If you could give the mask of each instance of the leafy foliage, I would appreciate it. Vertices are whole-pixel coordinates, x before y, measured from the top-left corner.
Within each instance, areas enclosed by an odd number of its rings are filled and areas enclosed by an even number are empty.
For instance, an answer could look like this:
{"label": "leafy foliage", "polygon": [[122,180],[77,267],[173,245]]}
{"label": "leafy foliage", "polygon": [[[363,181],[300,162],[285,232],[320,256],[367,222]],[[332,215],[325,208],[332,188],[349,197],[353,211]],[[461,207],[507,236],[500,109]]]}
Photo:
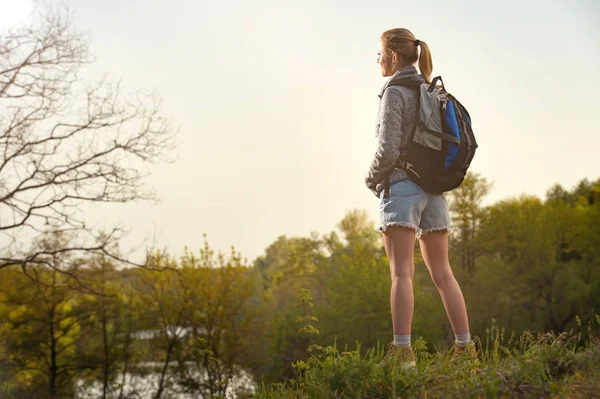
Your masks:
{"label": "leafy foliage", "polygon": [[[546,200],[526,195],[483,206],[490,184],[480,176],[470,175],[464,189],[448,196],[456,227],[451,237],[450,258],[467,302],[472,335],[477,337],[482,360],[477,367],[449,365],[444,356],[453,336],[438,294],[416,246],[414,346],[419,358],[417,370],[397,375],[375,367],[392,332],[389,305],[390,269],[379,234],[364,212],[352,209],[340,222],[336,231],[304,237],[279,237],[250,265],[233,249],[230,254],[214,253],[206,240],[197,253],[186,250],[180,260],[158,252],[148,258],[148,268],[119,268],[112,257],[90,254],[78,257],[71,253],[53,251],[73,238],[64,233],[49,234],[34,243],[41,264],[0,270],[0,354],[0,390],[7,399],[33,395],[40,398],[76,397],[94,388],[98,398],[123,398],[135,396],[158,398],[181,395],[192,397],[250,397],[254,380],[257,397],[452,397],[462,391],[463,396],[583,397],[597,387],[591,381],[600,377],[591,365],[599,360],[595,313],[599,307],[600,277],[600,201],[595,200],[600,182],[583,182],[570,191],[553,187]],[[142,388],[140,383],[154,377],[151,387]],[[252,377],[244,381],[244,371]]]}

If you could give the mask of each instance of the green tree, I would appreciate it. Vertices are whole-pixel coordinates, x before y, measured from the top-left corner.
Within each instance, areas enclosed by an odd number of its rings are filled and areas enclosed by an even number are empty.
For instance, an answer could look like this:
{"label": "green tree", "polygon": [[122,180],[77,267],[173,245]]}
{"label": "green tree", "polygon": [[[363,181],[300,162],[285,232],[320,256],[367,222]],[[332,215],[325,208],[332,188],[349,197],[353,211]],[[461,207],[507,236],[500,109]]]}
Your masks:
{"label": "green tree", "polygon": [[2,340],[6,342],[9,355],[11,373],[18,382],[17,391],[39,398],[47,398],[51,399],[73,395],[75,380],[86,372],[86,368],[79,364],[77,353],[77,343],[91,331],[93,315],[77,301],[80,271],[74,267],[64,268],[63,264],[71,265],[75,262],[68,259],[69,253],[55,253],[54,248],[64,246],[64,241],[68,239],[64,234],[59,233],[38,243],[39,251],[51,254],[38,258],[45,266],[29,267],[22,272],[12,269],[7,270],[5,275],[13,286],[7,288],[3,310]]}
{"label": "green tree", "polygon": [[463,269],[468,271],[472,274],[475,269],[475,259],[479,255],[478,251],[477,236],[482,222],[486,216],[486,208],[482,206],[482,202],[489,193],[492,185],[483,177],[480,174],[469,172],[465,178],[461,186],[451,192],[450,197],[450,204],[449,208],[452,214],[452,219],[453,223],[456,227],[456,232],[453,236],[453,243],[454,251],[459,254],[460,263]]}
{"label": "green tree", "polygon": [[[505,315],[510,314],[518,320],[519,330],[532,329],[542,331],[552,330],[556,332],[563,331],[579,312],[583,310],[590,295],[590,282],[586,281],[583,264],[579,254],[582,249],[582,227],[584,223],[584,213],[581,208],[572,207],[562,202],[545,204],[537,198],[524,196],[518,199],[502,201],[490,208],[490,217],[486,226],[486,240],[487,249],[496,255],[504,264],[504,273],[499,274],[498,288],[507,295],[507,307],[502,311]],[[518,317],[518,311],[524,311],[529,317]],[[508,319],[508,325],[514,325],[515,321]]]}
{"label": "green tree", "polygon": [[122,281],[122,276],[108,257],[91,257],[86,262],[86,267],[80,278],[85,280],[85,286],[90,290],[79,294],[78,301],[92,313],[94,322],[92,331],[79,343],[78,356],[83,367],[93,367],[94,371],[83,381],[88,382],[101,381],[102,399],[117,397],[123,397],[124,387],[118,385],[123,383],[124,374],[128,371],[131,352],[132,314],[132,286]]}
{"label": "green tree", "polygon": [[[225,396],[232,379],[238,375],[244,365],[256,369],[256,357],[262,354],[255,346],[260,347],[261,336],[252,333],[259,328],[259,313],[253,305],[255,276],[250,268],[234,250],[227,256],[221,253],[215,253],[205,240],[205,244],[197,256],[187,251],[181,260],[178,274],[186,306],[183,314],[182,325],[189,331],[190,345],[180,347],[176,355],[180,365],[179,382],[188,387],[196,387],[204,397]],[[200,382],[196,376],[200,373],[206,373],[206,379]],[[196,367],[189,367],[189,363],[193,363]]]}
{"label": "green tree", "polygon": [[172,373],[168,370],[176,360],[176,352],[178,347],[183,344],[186,331],[182,327],[187,304],[185,299],[180,276],[177,272],[175,260],[164,254],[155,254],[151,259],[152,270],[142,270],[135,287],[140,296],[141,311],[147,321],[146,329],[150,331],[151,337],[147,342],[146,349],[147,362],[157,364],[149,371],[158,373],[158,384],[152,395],[154,399],[159,399],[169,390]]}
{"label": "green tree", "polygon": [[374,223],[368,219],[366,213],[354,210],[347,213],[338,225],[344,241],[332,251],[322,273],[325,289],[322,301],[317,303],[316,314],[320,321],[321,341],[323,345],[331,344],[335,338],[341,347],[348,346],[353,348],[358,341],[365,347],[370,347],[389,338],[391,329],[391,320],[389,304],[390,281],[389,262],[382,247],[381,234],[375,230]]}

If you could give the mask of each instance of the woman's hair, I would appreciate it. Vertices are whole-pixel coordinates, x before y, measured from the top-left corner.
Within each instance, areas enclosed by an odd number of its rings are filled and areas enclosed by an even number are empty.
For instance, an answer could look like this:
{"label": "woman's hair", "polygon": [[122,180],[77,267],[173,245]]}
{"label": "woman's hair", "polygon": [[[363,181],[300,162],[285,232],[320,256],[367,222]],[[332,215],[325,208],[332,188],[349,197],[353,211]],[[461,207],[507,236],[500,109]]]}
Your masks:
{"label": "woman's hair", "polygon": [[[414,35],[408,29],[400,28],[384,31],[381,37],[385,50],[390,51],[394,51],[402,57],[404,61],[412,65],[418,61],[419,68],[422,74],[429,83],[433,68],[431,54],[428,45],[424,42],[416,39]],[[418,50],[419,45],[421,47],[420,56]]]}

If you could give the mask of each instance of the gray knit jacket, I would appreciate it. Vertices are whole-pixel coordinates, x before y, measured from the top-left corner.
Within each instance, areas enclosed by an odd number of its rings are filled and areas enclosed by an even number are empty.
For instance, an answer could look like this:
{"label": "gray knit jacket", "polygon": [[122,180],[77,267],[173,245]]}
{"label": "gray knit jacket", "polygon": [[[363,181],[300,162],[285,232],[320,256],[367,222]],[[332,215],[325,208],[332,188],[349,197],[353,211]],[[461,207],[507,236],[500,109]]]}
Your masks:
{"label": "gray knit jacket", "polygon": [[402,86],[390,86],[393,82],[403,79],[415,84],[425,83],[424,77],[418,73],[414,66],[409,66],[400,69],[387,81],[379,95],[380,99],[376,128],[377,148],[365,180],[366,185],[377,197],[382,190],[385,175],[391,171],[390,178],[390,184],[406,178],[407,174],[402,170],[394,167],[401,153],[407,146],[409,138],[414,130],[418,117],[419,94],[416,90]]}

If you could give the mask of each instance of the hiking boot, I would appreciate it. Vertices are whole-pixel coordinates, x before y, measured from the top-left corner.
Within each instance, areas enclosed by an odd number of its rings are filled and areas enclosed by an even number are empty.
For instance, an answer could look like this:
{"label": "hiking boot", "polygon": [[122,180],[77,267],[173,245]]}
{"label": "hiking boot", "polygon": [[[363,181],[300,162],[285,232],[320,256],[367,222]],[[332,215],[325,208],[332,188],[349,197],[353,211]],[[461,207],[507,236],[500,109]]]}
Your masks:
{"label": "hiking boot", "polygon": [[458,345],[454,342],[453,346],[450,350],[451,357],[451,361],[477,361],[478,357],[476,349],[474,342],[470,341],[465,348]]}
{"label": "hiking boot", "polygon": [[388,345],[388,349],[386,354],[383,359],[379,364],[380,368],[386,365],[399,366],[403,369],[414,368],[416,364],[416,357],[411,347],[409,346],[397,346],[393,342]]}

